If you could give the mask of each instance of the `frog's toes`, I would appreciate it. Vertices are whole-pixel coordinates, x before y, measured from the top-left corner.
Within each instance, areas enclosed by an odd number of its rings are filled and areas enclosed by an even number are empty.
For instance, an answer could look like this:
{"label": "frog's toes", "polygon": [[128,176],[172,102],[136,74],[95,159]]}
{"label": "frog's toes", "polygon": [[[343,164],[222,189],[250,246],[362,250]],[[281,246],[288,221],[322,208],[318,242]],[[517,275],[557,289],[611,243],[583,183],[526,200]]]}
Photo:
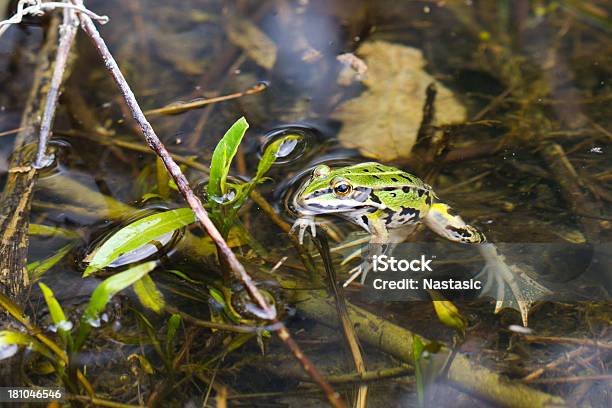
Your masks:
{"label": "frog's toes", "polygon": [[362,269],[361,265],[358,265],[350,270],[349,273],[349,278],[344,282],[343,287],[346,287],[362,274]]}
{"label": "frog's toes", "polygon": [[368,273],[371,268],[371,263],[363,263],[353,268],[349,272],[349,277],[342,286],[346,287],[358,277],[361,277],[359,282],[363,285],[364,284]]}
{"label": "frog's toes", "polygon": [[299,217],[294,223],[290,231],[291,234],[298,228],[298,240],[301,246],[303,245],[304,237],[306,230],[310,227],[310,231],[313,238],[316,237],[316,224],[313,217]]}

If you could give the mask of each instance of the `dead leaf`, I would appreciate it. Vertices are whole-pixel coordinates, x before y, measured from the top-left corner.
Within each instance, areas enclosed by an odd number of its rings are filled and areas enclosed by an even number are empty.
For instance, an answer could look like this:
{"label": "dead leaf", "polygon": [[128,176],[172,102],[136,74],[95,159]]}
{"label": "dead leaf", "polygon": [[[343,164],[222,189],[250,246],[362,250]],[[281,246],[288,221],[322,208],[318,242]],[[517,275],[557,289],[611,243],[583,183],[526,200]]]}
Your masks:
{"label": "dead leaf", "polygon": [[262,31],[253,23],[249,20],[233,17],[225,21],[225,30],[228,37],[231,42],[242,49],[250,59],[262,67],[269,70],[273,67],[276,61],[277,53],[277,49],[275,43]]}
{"label": "dead leaf", "polygon": [[380,41],[363,43],[355,53],[365,61],[368,68],[367,73],[362,82],[367,88],[362,94],[341,104],[331,116],[344,123],[338,137],[342,146],[358,149],[363,156],[375,158],[382,161],[390,161],[409,157],[422,121],[427,86],[436,82],[437,89],[435,125],[463,122],[466,118],[466,108],[456,99],[450,90],[438,82],[424,70],[426,63],[420,50],[406,46]]}

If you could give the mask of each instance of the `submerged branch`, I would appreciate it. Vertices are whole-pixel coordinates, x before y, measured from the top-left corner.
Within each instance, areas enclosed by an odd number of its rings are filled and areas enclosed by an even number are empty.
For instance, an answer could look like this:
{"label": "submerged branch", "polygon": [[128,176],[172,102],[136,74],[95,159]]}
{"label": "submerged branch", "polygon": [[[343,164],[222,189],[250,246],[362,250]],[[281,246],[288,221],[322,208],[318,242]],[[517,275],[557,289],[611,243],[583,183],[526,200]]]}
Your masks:
{"label": "submerged branch", "polygon": [[[533,389],[519,382],[512,382],[484,367],[470,361],[465,355],[457,353],[448,368],[447,379],[450,384],[462,390],[500,406],[520,408],[551,407],[566,406],[565,401],[561,398]],[[412,344],[414,334],[408,330],[387,321],[352,304],[347,304],[350,317],[358,337],[364,342],[385,352],[405,362],[413,363]],[[294,295],[291,301],[295,302],[299,311],[308,317],[325,325],[335,325],[337,321],[335,302],[323,291],[296,291],[288,291]],[[439,353],[433,354],[433,358],[446,360],[451,351],[443,347]],[[429,341],[421,337],[425,344]],[[292,282],[283,282],[284,285]]]}

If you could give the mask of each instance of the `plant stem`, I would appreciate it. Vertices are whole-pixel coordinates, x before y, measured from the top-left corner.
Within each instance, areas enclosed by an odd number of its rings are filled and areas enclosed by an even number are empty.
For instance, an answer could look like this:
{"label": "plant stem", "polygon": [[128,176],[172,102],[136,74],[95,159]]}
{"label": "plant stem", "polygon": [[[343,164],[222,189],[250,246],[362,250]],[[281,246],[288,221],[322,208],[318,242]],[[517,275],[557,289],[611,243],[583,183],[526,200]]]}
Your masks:
{"label": "plant stem", "polygon": [[52,158],[46,155],[47,144],[50,137],[52,124],[55,114],[62,83],[70,53],[77,30],[77,26],[73,10],[66,8],[63,11],[63,21],[59,28],[60,32],[60,38],[50,84],[43,115],[41,122],[37,155],[34,165],[35,169],[45,167]]}

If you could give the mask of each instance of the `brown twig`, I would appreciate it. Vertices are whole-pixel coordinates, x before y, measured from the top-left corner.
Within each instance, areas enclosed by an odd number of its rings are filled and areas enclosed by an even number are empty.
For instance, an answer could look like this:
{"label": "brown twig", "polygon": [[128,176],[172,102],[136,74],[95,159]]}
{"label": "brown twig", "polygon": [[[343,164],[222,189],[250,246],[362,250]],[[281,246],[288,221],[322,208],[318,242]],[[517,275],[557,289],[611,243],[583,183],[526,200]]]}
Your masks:
{"label": "brown twig", "polygon": [[596,340],[588,339],[576,338],[564,337],[560,337],[550,336],[552,337],[542,336],[527,335],[523,337],[527,342],[542,343],[551,343],[555,344],[559,343],[564,344],[569,344],[585,346],[602,349],[608,350],[612,350],[612,343],[608,342],[600,342]]}
{"label": "brown twig", "polygon": [[576,357],[586,352],[589,349],[585,347],[580,347],[568,353],[564,353],[563,355],[551,362],[537,369],[521,379],[526,382],[531,382],[537,379],[547,371],[554,369]]}
{"label": "brown twig", "polygon": [[54,66],[41,124],[36,159],[33,167],[40,168],[45,167],[50,158],[46,154],[47,143],[50,137],[52,125],[56,110],[58,99],[61,91],[61,87],[71,49],[77,32],[77,27],[73,9],[63,8],[63,21],[60,27],[60,37]]}
{"label": "brown twig", "polygon": [[[599,202],[590,196],[584,182],[580,177],[576,170],[568,158],[562,146],[555,143],[547,143],[539,152],[546,163],[550,171],[560,188],[564,198],[567,202],[574,213],[581,213],[596,216],[601,214]],[[581,222],[584,234],[590,242],[597,242],[600,228],[598,222],[588,218],[581,218]]]}
{"label": "brown twig", "polygon": [[[278,321],[276,311],[265,299],[253,281],[212,222],[198,197],[194,194],[185,176],[155,132],[139,105],[134,94],[129,86],[112,55],[90,17],[80,12],[79,17],[82,28],[90,38],[124,97],[134,119],[138,124],[148,145],[162,160],[167,170],[190,207],[193,211],[198,222],[216,244],[220,255],[237,277],[245,286],[251,297],[261,310],[264,315],[278,328],[277,334],[298,360],[309,375],[325,393],[330,403],[335,407],[346,407],[338,394],[322,377],[318,371],[303,353],[282,322]],[[73,4],[82,5],[82,0],[72,0]]]}
{"label": "brown twig", "polygon": [[540,379],[532,381],[532,383],[543,384],[548,384],[571,383],[580,383],[588,381],[599,381],[612,382],[612,375],[593,375],[589,376],[581,376],[563,377]]}
{"label": "brown twig", "polygon": [[16,134],[22,131],[25,128],[20,127],[18,128],[0,132],[0,137]]}
{"label": "brown twig", "polygon": [[241,98],[241,97],[258,93],[264,91],[268,86],[264,83],[259,83],[245,91],[206,99],[201,99],[179,104],[172,104],[159,108],[148,110],[144,112],[147,116],[158,115],[171,115],[180,113],[191,110],[200,108],[210,104]]}

